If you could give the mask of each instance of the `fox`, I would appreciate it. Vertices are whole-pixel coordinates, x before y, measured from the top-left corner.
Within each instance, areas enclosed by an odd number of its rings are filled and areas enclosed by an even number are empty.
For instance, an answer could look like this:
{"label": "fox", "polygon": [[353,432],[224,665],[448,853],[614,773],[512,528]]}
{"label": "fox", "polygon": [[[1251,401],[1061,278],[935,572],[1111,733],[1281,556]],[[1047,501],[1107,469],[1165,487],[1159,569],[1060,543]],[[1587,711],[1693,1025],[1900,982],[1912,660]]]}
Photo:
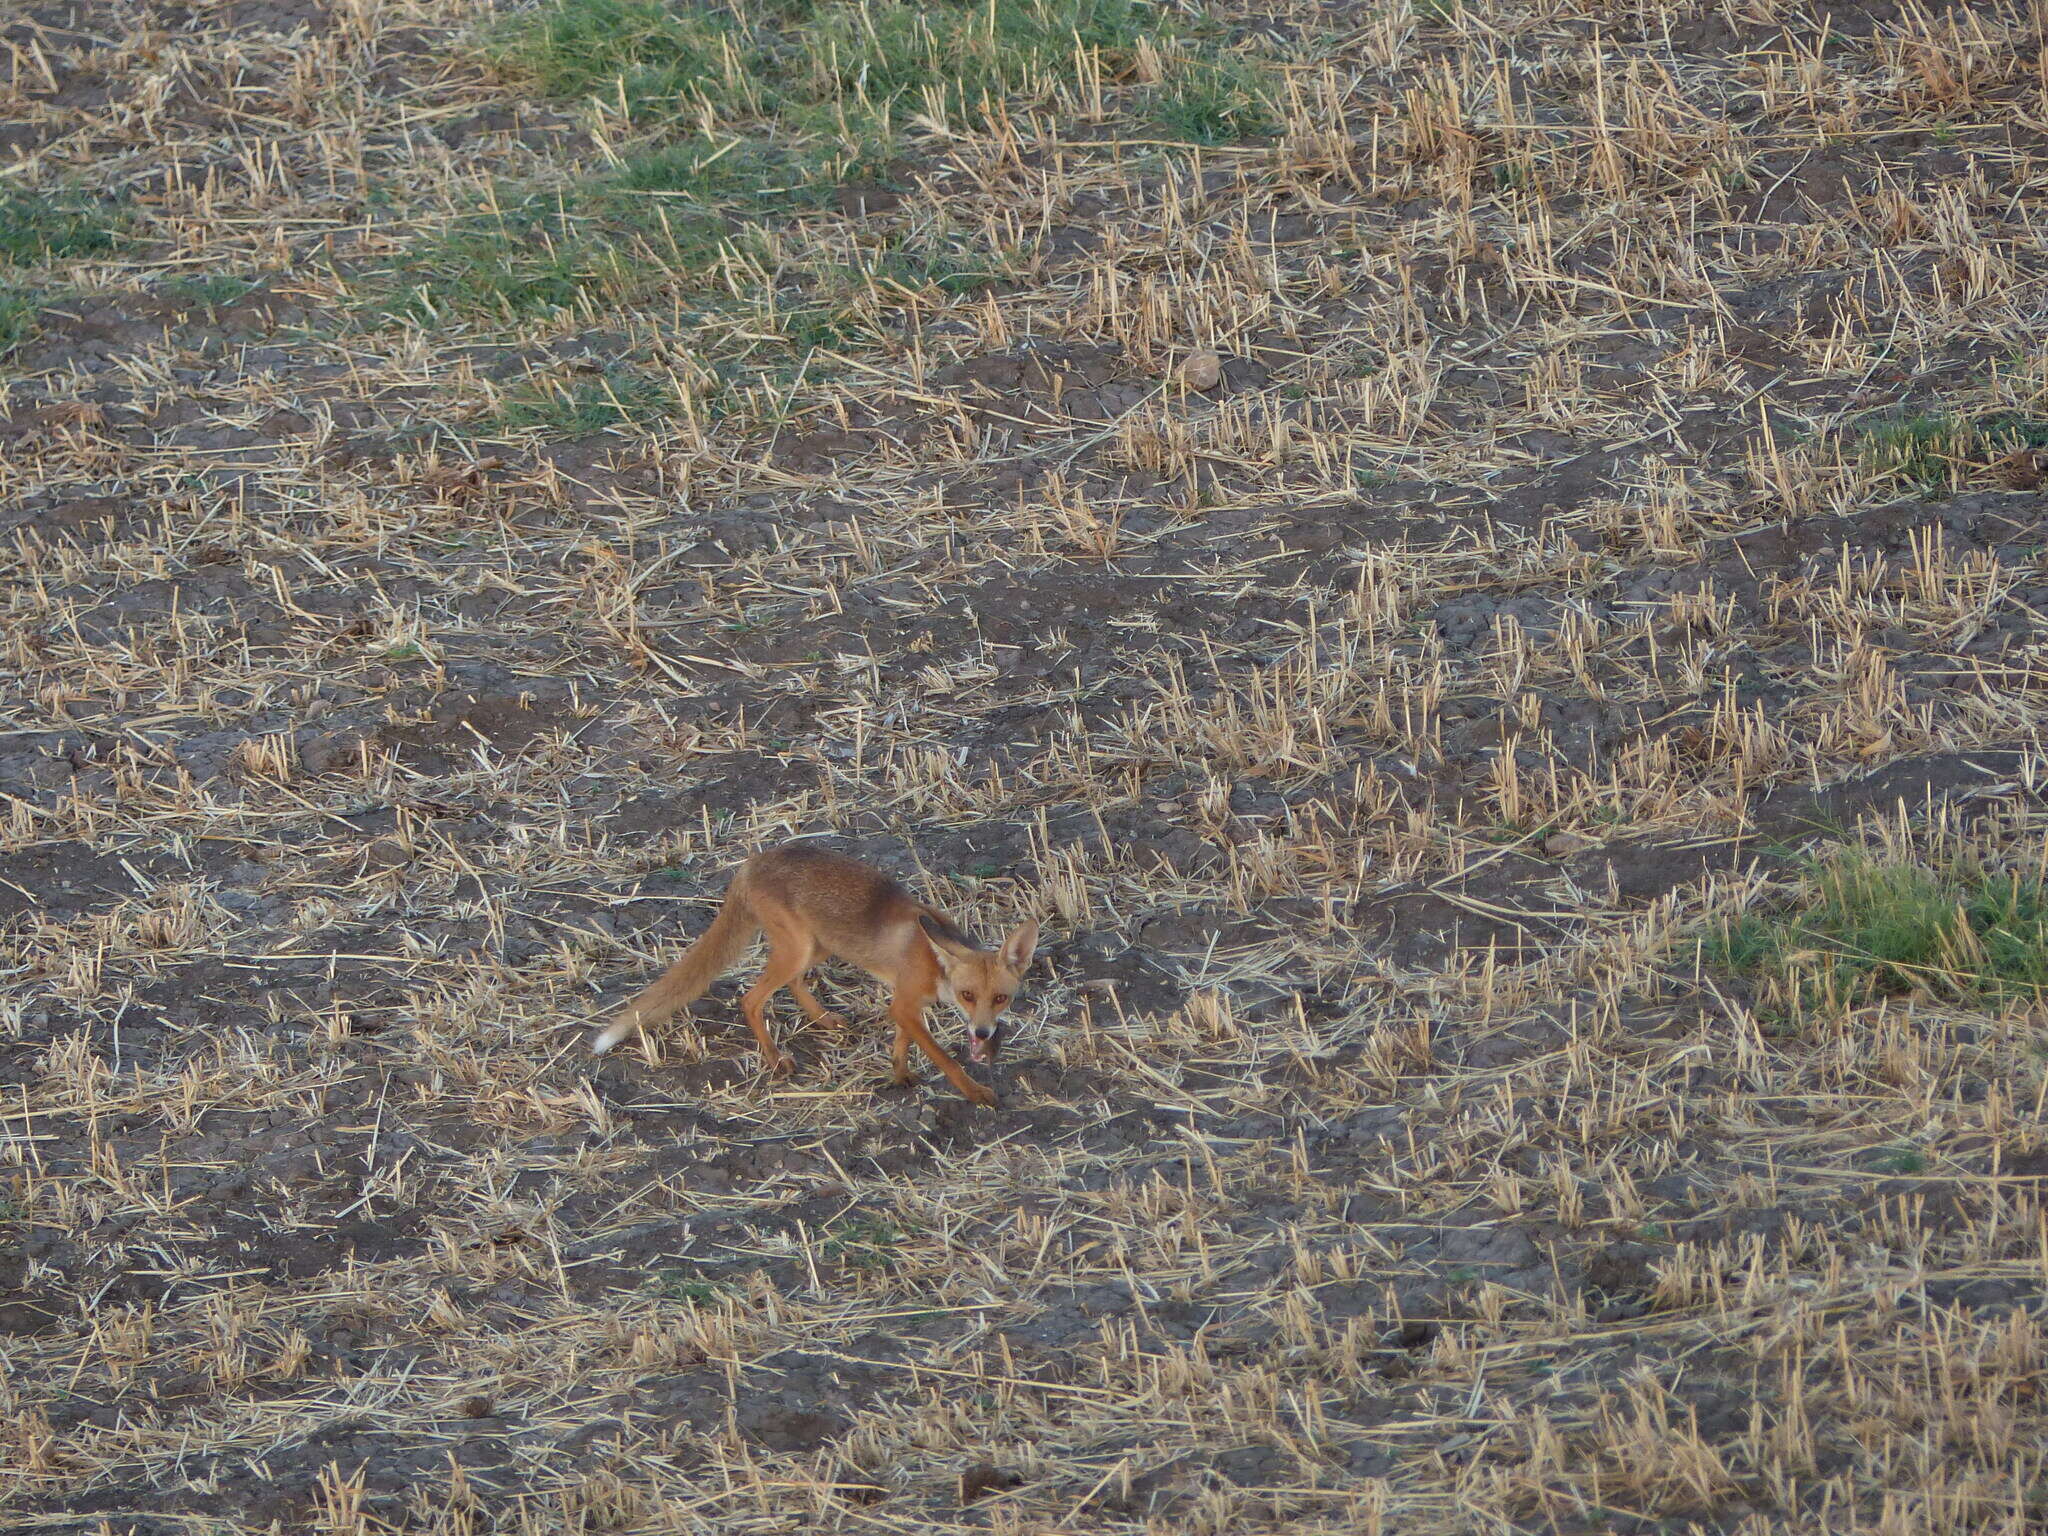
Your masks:
{"label": "fox", "polygon": [[855,963],[892,987],[893,1079],[899,1087],[911,1081],[907,1052],[914,1042],[967,1100],[988,1108],[997,1103],[994,1091],[971,1078],[925,1027],[924,1014],[935,1000],[952,1006],[966,1018],[968,1054],[977,1064],[993,1063],[1002,1044],[1005,1011],[1016,1001],[1037,946],[1040,924],[1035,918],[1016,927],[994,951],[982,949],[945,915],[917,899],[898,882],[855,859],[811,846],[792,843],[755,854],[735,872],[711,926],[656,980],[590,1035],[590,1052],[602,1056],[623,1040],[696,1002],[737,961],[758,934],[768,937],[768,959],[740,1004],[770,1073],[788,1073],[792,1060],[775,1045],[766,1023],[767,1004],[785,986],[813,1023],[838,1030],[848,1027],[845,1017],[825,1009],[804,979],[823,958],[836,957]]}

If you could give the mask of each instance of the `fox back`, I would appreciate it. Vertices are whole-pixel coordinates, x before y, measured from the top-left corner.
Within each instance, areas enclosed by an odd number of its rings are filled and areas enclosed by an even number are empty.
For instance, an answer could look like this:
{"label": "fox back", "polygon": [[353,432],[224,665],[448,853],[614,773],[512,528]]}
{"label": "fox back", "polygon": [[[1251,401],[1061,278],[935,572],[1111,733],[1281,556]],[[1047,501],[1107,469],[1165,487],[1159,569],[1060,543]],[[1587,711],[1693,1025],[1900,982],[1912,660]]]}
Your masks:
{"label": "fox back", "polygon": [[767,850],[748,861],[743,870],[747,897],[757,907],[788,914],[823,950],[885,975],[900,962],[922,906],[900,884],[882,873],[844,855],[799,844]]}

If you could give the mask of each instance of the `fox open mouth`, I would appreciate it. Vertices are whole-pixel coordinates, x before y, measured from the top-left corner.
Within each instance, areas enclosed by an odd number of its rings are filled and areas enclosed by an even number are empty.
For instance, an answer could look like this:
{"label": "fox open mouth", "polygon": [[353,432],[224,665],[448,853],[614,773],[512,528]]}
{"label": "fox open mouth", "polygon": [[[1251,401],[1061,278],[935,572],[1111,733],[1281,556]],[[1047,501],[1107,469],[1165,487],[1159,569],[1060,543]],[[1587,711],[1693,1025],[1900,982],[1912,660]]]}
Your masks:
{"label": "fox open mouth", "polygon": [[981,1038],[969,1036],[968,1051],[971,1061],[982,1064],[989,1063],[993,1058],[990,1041]]}

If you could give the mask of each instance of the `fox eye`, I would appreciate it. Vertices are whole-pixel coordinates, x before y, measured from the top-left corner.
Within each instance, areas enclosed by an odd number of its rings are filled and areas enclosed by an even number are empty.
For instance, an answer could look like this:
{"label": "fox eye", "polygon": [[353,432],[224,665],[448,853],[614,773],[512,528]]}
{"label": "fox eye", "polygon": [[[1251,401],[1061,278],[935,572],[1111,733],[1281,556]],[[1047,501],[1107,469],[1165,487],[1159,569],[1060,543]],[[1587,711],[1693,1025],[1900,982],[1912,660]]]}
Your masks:
{"label": "fox eye", "polygon": [[958,994],[961,1001],[970,1005],[976,1003],[976,994],[972,991],[963,991]]}
{"label": "fox eye", "polygon": [[1006,1005],[1010,999],[1009,994],[996,994],[992,999],[993,1003],[998,1006]]}

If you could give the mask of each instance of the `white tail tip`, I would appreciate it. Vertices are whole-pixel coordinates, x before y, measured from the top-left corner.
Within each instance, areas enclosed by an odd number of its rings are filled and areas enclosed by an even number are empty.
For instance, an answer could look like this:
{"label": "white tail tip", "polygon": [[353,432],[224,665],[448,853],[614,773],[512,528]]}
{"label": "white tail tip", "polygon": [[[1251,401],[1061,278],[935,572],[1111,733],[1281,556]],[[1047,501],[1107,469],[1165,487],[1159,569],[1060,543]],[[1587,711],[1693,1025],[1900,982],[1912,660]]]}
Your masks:
{"label": "white tail tip", "polygon": [[631,1022],[613,1024],[596,1031],[591,1038],[590,1051],[593,1056],[603,1056],[635,1029],[635,1025]]}

